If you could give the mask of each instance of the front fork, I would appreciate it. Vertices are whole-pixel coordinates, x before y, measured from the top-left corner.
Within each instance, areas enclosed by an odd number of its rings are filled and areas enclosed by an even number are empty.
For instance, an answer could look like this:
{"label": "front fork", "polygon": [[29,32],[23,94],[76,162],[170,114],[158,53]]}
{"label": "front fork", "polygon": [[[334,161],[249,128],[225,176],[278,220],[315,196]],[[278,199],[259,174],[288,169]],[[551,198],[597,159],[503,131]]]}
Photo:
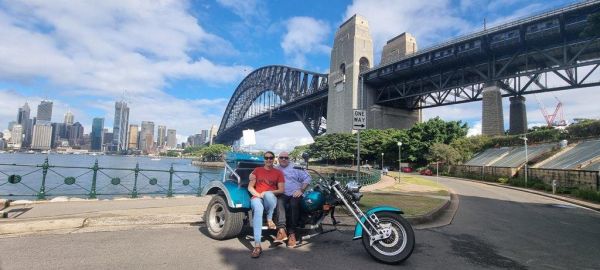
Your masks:
{"label": "front fork", "polygon": [[[353,201],[349,202],[342,193],[339,188],[339,182],[335,182],[332,186],[332,188],[336,194],[341,200],[353,216],[363,229],[365,231],[366,231],[370,238],[370,245],[372,246],[374,242],[379,240],[386,239],[392,235],[391,226],[385,226],[381,225],[378,218],[375,213],[367,216]],[[362,221],[363,216],[366,222]],[[369,227],[374,229],[373,231],[369,229]],[[369,226],[368,228],[367,223]]]}

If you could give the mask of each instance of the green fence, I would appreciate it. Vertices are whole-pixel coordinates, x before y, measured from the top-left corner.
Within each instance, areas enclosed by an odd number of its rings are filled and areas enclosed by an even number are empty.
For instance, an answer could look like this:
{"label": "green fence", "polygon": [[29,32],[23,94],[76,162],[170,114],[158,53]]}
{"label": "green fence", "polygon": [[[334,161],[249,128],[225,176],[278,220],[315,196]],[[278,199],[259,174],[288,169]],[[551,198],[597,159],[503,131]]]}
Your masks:
{"label": "green fence", "polygon": [[148,195],[156,194],[171,197],[175,194],[193,194],[200,196],[202,192],[202,187],[209,181],[222,180],[222,173],[216,173],[200,169],[196,171],[184,170],[175,170],[172,165],[166,170],[140,168],[138,163],[135,168],[121,168],[101,167],[97,161],[90,167],[66,166],[51,165],[46,158],[43,164],[28,165],[24,164],[8,164],[0,163],[0,196],[28,196],[43,199],[53,196],[61,196],[65,195],[92,198],[103,196],[127,195],[133,199],[143,194]]}

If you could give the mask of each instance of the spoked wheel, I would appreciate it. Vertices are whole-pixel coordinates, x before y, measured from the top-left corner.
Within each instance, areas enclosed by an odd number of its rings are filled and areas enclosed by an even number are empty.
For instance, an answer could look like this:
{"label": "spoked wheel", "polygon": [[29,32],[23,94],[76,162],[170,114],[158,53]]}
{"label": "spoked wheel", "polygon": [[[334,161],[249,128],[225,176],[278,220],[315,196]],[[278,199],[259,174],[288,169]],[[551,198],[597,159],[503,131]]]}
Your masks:
{"label": "spoked wheel", "polygon": [[208,231],[210,237],[214,239],[221,240],[236,237],[241,231],[243,226],[244,212],[232,212],[228,207],[224,197],[220,195],[216,195],[211,200],[205,212],[204,218]]}
{"label": "spoked wheel", "polygon": [[391,230],[391,234],[388,238],[373,242],[372,246],[370,243],[370,237],[366,231],[363,231],[362,238],[362,242],[364,247],[373,258],[384,263],[391,264],[397,264],[407,259],[413,252],[415,242],[414,235],[414,231],[408,221],[398,214],[389,212],[382,212],[376,214],[382,226],[385,227],[389,226]]}

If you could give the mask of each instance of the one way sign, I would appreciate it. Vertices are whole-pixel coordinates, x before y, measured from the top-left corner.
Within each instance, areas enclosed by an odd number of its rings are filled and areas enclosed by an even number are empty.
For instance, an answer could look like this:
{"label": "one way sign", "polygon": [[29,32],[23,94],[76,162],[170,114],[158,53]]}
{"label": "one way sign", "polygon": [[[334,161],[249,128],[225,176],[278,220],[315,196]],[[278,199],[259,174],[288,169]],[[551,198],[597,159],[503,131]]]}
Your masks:
{"label": "one way sign", "polygon": [[353,129],[356,130],[362,129],[366,129],[366,111],[364,110],[353,110]]}

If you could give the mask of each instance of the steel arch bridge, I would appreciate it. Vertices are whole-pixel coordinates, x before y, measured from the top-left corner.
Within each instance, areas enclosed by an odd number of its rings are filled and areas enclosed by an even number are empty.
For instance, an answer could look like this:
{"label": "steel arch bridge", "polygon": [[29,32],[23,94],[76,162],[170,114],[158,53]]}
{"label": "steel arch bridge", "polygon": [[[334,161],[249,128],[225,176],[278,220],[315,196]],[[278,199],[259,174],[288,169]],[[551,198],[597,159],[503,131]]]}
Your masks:
{"label": "steel arch bridge", "polygon": [[313,138],[314,137],[325,133],[325,126],[327,109],[328,75],[317,73],[280,65],[273,65],[259,68],[248,75],[238,86],[234,92],[225,110],[215,141],[219,143],[230,143],[242,137],[242,130],[247,129],[260,130],[295,121],[301,121]]}

